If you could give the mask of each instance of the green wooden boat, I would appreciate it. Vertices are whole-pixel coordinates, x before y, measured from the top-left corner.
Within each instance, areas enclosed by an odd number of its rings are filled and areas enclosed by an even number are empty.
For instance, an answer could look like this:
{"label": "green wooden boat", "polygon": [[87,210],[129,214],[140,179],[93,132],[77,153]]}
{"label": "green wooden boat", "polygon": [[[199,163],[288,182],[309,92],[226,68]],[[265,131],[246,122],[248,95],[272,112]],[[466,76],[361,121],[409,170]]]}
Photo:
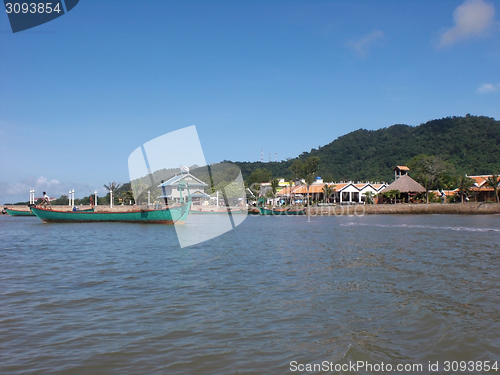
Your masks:
{"label": "green wooden boat", "polygon": [[74,211],[60,211],[42,208],[32,208],[33,213],[44,222],[50,223],[87,222],[117,222],[140,223],[148,223],[167,224],[171,225],[176,224],[183,224],[188,216],[189,210],[189,204],[180,204],[182,205],[170,207],[165,209],[145,210],[140,210],[125,212],[120,212],[102,211],[98,212]]}
{"label": "green wooden boat", "polygon": [[305,208],[280,208],[270,209],[263,207],[259,207],[260,214],[263,215],[279,216],[282,215],[305,215],[306,211]]}
{"label": "green wooden boat", "polygon": [[35,214],[30,211],[21,210],[17,210],[9,208],[4,208],[5,211],[11,216],[21,217],[32,216],[36,216]]}
{"label": "green wooden boat", "polygon": [[94,212],[94,208],[89,208],[91,209],[78,210],[77,212]]}
{"label": "green wooden boat", "polygon": [[[7,213],[12,216],[20,216],[24,217],[29,216],[36,216],[31,210],[32,207],[30,207],[30,211],[22,210],[18,210],[7,208],[4,209],[6,212]],[[93,212],[94,210],[94,208],[89,208],[91,209],[80,210],[76,212]]]}
{"label": "green wooden boat", "polygon": [[249,207],[248,210],[248,215],[260,215],[260,210],[256,207]]}

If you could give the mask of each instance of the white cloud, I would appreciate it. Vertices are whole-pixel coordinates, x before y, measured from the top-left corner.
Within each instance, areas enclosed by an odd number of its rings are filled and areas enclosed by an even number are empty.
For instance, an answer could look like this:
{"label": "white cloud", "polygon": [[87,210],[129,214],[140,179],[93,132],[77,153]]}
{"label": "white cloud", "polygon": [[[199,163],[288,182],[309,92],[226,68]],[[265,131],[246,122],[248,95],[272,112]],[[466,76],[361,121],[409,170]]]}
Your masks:
{"label": "white cloud", "polygon": [[12,184],[7,182],[1,181],[0,184],[0,188],[4,194],[9,196],[14,195],[26,194],[26,191],[29,191],[31,188],[27,185],[23,183],[18,183]]}
{"label": "white cloud", "polygon": [[477,93],[485,94],[495,92],[499,90],[500,88],[500,83],[495,85],[490,83],[483,83],[477,90],[476,89]]}
{"label": "white cloud", "polygon": [[[53,198],[58,198],[62,195],[68,195],[69,190],[75,190],[75,197],[80,198],[86,196],[95,191],[89,185],[85,183],[65,182],[63,183],[55,179],[49,179],[43,176],[36,178],[27,178],[17,182],[11,181],[0,181],[0,205],[6,202],[29,201],[29,192],[31,189],[35,189],[35,194],[37,198],[42,196],[43,191],[46,191],[49,196]],[[107,193],[104,188],[98,188],[98,194],[103,195]]]}
{"label": "white cloud", "polygon": [[35,188],[42,189],[53,189],[58,190],[61,185],[61,183],[57,180],[53,179],[49,181],[46,177],[42,176],[38,178],[37,178],[35,182]]}
{"label": "white cloud", "polygon": [[467,0],[456,8],[453,14],[455,25],[452,27],[444,31],[440,36],[438,47],[446,47],[471,38],[484,36],[489,29],[493,27],[495,10],[494,6],[482,0]]}
{"label": "white cloud", "polygon": [[348,46],[355,50],[359,57],[365,57],[370,48],[376,45],[381,40],[385,38],[385,34],[379,30],[374,30],[361,38],[348,42]]}

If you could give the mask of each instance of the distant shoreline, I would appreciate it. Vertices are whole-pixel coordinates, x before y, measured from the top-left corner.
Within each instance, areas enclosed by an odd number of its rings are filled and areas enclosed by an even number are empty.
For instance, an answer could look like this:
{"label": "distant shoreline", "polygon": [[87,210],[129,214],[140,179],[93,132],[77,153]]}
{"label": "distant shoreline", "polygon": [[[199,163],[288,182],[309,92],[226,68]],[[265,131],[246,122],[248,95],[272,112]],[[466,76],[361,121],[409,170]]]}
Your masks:
{"label": "distant shoreline", "polygon": [[408,204],[404,203],[394,204],[382,204],[341,206],[327,206],[311,207],[310,210],[311,215],[326,216],[343,215],[355,215],[359,216],[365,214],[377,214],[381,215],[392,214],[442,214],[483,215],[500,214],[500,203],[481,203],[472,202],[468,203],[454,203]]}
{"label": "distant shoreline", "polygon": [[[314,216],[329,216],[352,215],[360,216],[364,214],[369,215],[380,215],[395,214],[406,215],[410,214],[421,215],[429,214],[466,215],[493,215],[500,214],[500,203],[479,203],[472,202],[464,204],[458,203],[442,204],[438,203],[426,204],[407,204],[403,203],[395,204],[353,205],[317,206],[310,207],[310,214]],[[109,206],[96,206],[95,211],[110,211],[119,212],[137,210],[138,206],[114,206],[111,210]],[[5,207],[11,207],[20,210],[29,211],[28,206],[22,206],[0,205],[0,211]],[[56,210],[71,211],[73,207],[67,206],[53,206]],[[88,205],[76,206],[81,210],[91,208]]]}

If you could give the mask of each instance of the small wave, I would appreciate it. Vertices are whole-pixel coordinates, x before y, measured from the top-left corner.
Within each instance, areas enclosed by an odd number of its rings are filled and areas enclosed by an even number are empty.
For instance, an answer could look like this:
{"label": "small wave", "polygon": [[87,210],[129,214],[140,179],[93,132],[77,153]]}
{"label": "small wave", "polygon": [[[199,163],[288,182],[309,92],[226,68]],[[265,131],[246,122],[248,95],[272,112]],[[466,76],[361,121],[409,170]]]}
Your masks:
{"label": "small wave", "polygon": [[351,226],[366,226],[371,227],[394,228],[411,228],[422,229],[445,230],[461,231],[474,232],[493,232],[500,233],[500,228],[489,228],[469,227],[456,226],[458,227],[449,226],[422,225],[402,224],[378,224],[358,223],[351,222],[347,223],[342,223],[339,225],[344,227]]}

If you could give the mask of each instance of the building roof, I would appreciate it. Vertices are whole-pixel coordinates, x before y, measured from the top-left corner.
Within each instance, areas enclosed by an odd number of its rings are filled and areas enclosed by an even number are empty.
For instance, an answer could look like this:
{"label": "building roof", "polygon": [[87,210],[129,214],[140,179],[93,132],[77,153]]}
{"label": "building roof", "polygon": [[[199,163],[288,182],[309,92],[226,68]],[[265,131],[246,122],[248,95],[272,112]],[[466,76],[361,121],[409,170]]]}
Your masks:
{"label": "building roof", "polygon": [[[482,190],[485,189],[489,189],[492,191],[494,190],[490,187],[489,187],[486,185],[487,179],[492,177],[492,175],[477,175],[475,176],[467,176],[475,181],[475,186],[471,189],[478,189],[478,188]],[[500,175],[497,180],[498,181],[500,181]]]}
{"label": "building roof", "polygon": [[369,187],[375,191],[377,192],[384,188],[384,187],[388,185],[384,183],[382,184],[378,184],[367,183],[363,184],[356,184],[356,187],[360,189],[360,191],[367,190],[368,186]]}
{"label": "building roof", "polygon": [[[328,184],[324,183],[322,184],[311,184],[309,187],[309,194],[313,194],[322,193],[325,185],[329,185],[335,192],[336,188],[336,184]],[[291,190],[293,194],[307,194],[307,186],[305,185],[298,185],[295,190]]]}
{"label": "building roof", "polygon": [[[318,193],[323,193],[323,189],[326,184],[332,188],[336,192],[341,192],[348,188],[352,186],[359,191],[361,191],[369,187],[373,188],[373,190],[378,191],[387,185],[384,183],[375,183],[375,184],[367,182],[364,183],[343,182],[339,183],[328,183],[314,184],[310,185],[309,194]],[[304,185],[298,185],[293,187],[292,188],[292,194],[307,194],[307,187]],[[286,187],[277,193],[278,196],[290,194],[290,187]]]}
{"label": "building roof", "polygon": [[387,185],[385,184],[370,184],[374,189],[379,190],[385,186]]}
{"label": "building roof", "polygon": [[407,175],[403,175],[393,183],[383,189],[382,189],[380,193],[385,193],[391,190],[398,190],[402,193],[423,193],[426,191],[424,187]]}
{"label": "building roof", "polygon": [[[288,186],[284,188],[277,192],[277,195],[288,195],[290,192],[290,186],[289,188]],[[294,187],[291,187],[292,191],[293,191]]]}
{"label": "building roof", "polygon": [[208,185],[196,177],[192,175],[190,173],[184,174],[183,174],[175,176],[164,182],[157,187],[177,186],[180,181],[183,180],[192,187],[204,187],[208,186]]}
{"label": "building roof", "polygon": [[[291,189],[292,194],[298,194],[300,193],[299,190],[303,190],[301,189],[306,187],[303,185],[295,185],[297,186],[292,186]],[[284,188],[277,192],[277,195],[289,195],[290,193],[290,187],[288,186]]]}
{"label": "building roof", "polygon": [[407,171],[411,170],[406,166],[398,166],[400,165],[396,166],[393,170]]}
{"label": "building roof", "polygon": [[211,196],[201,191],[198,190],[193,193],[190,194],[192,198],[207,198]]}
{"label": "building roof", "polygon": [[433,193],[437,195],[442,195],[444,193],[445,196],[454,196],[458,191],[458,189],[454,189],[456,190],[433,190],[429,191],[429,193]]}

